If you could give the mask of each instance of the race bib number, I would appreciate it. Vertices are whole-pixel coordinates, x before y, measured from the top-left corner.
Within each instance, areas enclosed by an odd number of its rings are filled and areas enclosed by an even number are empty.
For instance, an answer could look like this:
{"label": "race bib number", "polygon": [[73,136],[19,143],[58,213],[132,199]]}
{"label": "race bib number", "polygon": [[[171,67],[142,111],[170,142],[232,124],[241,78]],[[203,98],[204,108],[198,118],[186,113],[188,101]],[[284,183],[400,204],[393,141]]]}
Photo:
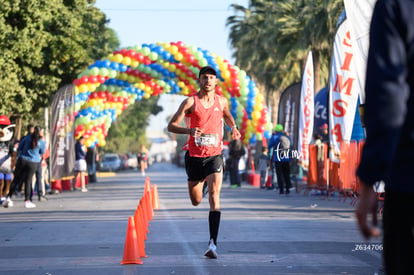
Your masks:
{"label": "race bib number", "polygon": [[198,137],[195,138],[195,144],[198,146],[213,147],[217,147],[219,141],[218,134],[203,134]]}

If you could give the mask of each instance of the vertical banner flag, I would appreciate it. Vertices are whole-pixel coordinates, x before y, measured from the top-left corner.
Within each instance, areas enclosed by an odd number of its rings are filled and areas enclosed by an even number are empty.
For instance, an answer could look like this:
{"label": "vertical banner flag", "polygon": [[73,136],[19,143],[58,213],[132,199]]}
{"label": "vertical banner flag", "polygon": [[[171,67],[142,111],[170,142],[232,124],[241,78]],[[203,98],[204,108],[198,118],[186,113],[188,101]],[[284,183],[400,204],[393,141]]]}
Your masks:
{"label": "vertical banner flag", "polygon": [[298,149],[300,153],[302,166],[306,169],[308,167],[309,157],[309,145],[311,141],[313,133],[314,111],[314,72],[313,63],[312,52],[309,52],[304,71],[302,79],[301,94],[300,103],[299,122],[298,145]]}
{"label": "vertical banner flag", "polygon": [[328,104],[329,114],[328,119],[329,123],[330,159],[334,162],[339,162],[340,152],[340,143],[344,141],[350,141],[358,98],[358,90],[355,85],[356,75],[355,67],[352,62],[355,62],[351,34],[345,12],[342,13],[341,19],[337,27],[337,31],[334,39],[333,52],[331,61],[331,65],[329,77],[329,99]]}
{"label": "vertical banner flag", "polygon": [[74,132],[74,85],[70,84],[60,88],[54,97],[51,106],[51,110],[50,131],[51,135],[50,160],[50,175],[52,180],[59,180],[71,177],[73,172],[75,159],[74,138],[73,134]]}
{"label": "vertical banner flag", "polygon": [[366,68],[369,46],[369,34],[370,24],[374,6],[377,0],[344,0],[345,9],[354,51],[353,52],[354,55],[352,65],[356,73],[356,81],[355,85],[358,90],[360,97],[360,102],[365,103],[365,88]]}
{"label": "vertical banner flag", "polygon": [[286,131],[290,137],[293,144],[293,151],[298,149],[297,139],[298,133],[299,117],[298,119],[299,113],[300,101],[301,83],[296,83],[291,85],[283,91],[281,95],[279,100],[278,111],[278,124],[283,125],[285,133]]}

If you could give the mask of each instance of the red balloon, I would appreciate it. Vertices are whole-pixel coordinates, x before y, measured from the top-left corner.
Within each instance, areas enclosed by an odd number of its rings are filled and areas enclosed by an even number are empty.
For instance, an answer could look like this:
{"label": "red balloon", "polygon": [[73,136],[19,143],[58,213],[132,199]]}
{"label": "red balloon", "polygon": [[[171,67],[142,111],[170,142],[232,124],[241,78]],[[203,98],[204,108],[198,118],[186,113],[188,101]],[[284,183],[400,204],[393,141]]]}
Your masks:
{"label": "red balloon", "polygon": [[136,54],[135,50],[131,49],[127,51],[126,55],[131,58],[134,58],[135,57],[137,53]]}
{"label": "red balloon", "polygon": [[74,81],[73,79],[73,84],[77,86],[80,84],[79,81],[79,79],[75,79]]}
{"label": "red balloon", "polygon": [[135,57],[138,62],[141,63],[144,61],[144,55],[141,53],[137,53]]}
{"label": "red balloon", "polygon": [[77,131],[81,132],[85,130],[85,126],[83,124],[79,124],[78,126],[77,124],[76,131]]}
{"label": "red balloon", "polygon": [[195,59],[195,57],[193,55],[189,54],[188,53],[185,57],[185,60],[190,63],[193,63]]}
{"label": "red balloon", "polygon": [[97,78],[99,83],[101,83],[101,84],[105,82],[105,77],[100,75],[98,75]]}
{"label": "red balloon", "polygon": [[101,91],[99,92],[98,93],[98,97],[102,99],[106,98],[106,93],[102,91]]}
{"label": "red balloon", "polygon": [[181,49],[181,53],[185,56],[189,54],[190,54],[190,52],[188,48],[184,47],[182,48]]}
{"label": "red balloon", "polygon": [[88,83],[94,83],[98,82],[98,80],[97,76],[92,75],[94,76],[89,76],[88,81]]}
{"label": "red balloon", "polygon": [[265,129],[264,125],[260,124],[256,127],[257,132],[262,133],[266,130]]}
{"label": "red balloon", "polygon": [[82,76],[79,81],[80,84],[84,84],[88,83],[88,77],[86,76]]}
{"label": "red balloon", "polygon": [[237,78],[233,78],[231,82],[231,83],[233,86],[234,87],[239,87],[240,90],[239,84],[240,86],[240,80]]}

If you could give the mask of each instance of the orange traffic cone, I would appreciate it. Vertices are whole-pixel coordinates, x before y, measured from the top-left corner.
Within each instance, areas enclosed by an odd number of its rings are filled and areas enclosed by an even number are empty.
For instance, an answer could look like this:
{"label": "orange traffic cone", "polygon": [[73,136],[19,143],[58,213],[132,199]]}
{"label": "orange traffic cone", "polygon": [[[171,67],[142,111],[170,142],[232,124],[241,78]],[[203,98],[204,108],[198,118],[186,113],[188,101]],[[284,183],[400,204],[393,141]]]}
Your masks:
{"label": "orange traffic cone", "polygon": [[157,185],[155,184],[154,183],[151,192],[152,190],[152,208],[155,209],[159,209],[159,198],[158,196]]}
{"label": "orange traffic cone", "polygon": [[136,228],[138,247],[138,249],[140,257],[147,257],[145,253],[145,247],[143,230],[142,225],[139,218],[138,213],[139,212],[135,212],[134,219],[135,226]]}
{"label": "orange traffic cone", "polygon": [[144,194],[144,195],[148,193],[150,197],[150,201],[151,199],[151,185],[149,177],[147,177],[145,181]]}
{"label": "orange traffic cone", "polygon": [[134,218],[130,215],[128,222],[125,244],[124,249],[124,253],[123,258],[120,263],[123,264],[143,264],[143,263],[140,258],[139,253],[138,245],[136,228],[135,227]]}
{"label": "orange traffic cone", "polygon": [[149,222],[148,211],[146,209],[145,204],[143,199],[142,197],[139,204],[140,212],[143,222],[146,234],[147,233],[149,232],[148,228],[149,226]]}
{"label": "orange traffic cone", "polygon": [[144,202],[147,209],[148,213],[149,220],[152,220],[153,215],[153,211],[150,197],[150,192],[147,192],[144,196]]}
{"label": "orange traffic cone", "polygon": [[144,240],[147,240],[147,233],[149,233],[148,227],[147,227],[143,211],[141,203],[139,206],[138,217],[141,225],[141,230],[143,234],[144,238]]}

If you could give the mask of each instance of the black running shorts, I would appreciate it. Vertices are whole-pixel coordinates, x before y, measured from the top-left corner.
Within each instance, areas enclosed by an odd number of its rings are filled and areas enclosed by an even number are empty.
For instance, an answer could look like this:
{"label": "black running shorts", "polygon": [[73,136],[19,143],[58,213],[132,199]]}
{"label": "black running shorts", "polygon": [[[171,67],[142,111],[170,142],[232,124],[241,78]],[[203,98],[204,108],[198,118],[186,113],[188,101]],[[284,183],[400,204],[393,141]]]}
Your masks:
{"label": "black running shorts", "polygon": [[185,155],[185,164],[186,172],[188,177],[188,181],[201,181],[205,179],[209,175],[215,173],[221,173],[223,170],[223,159],[222,155],[219,155],[207,157],[190,157],[188,150]]}

